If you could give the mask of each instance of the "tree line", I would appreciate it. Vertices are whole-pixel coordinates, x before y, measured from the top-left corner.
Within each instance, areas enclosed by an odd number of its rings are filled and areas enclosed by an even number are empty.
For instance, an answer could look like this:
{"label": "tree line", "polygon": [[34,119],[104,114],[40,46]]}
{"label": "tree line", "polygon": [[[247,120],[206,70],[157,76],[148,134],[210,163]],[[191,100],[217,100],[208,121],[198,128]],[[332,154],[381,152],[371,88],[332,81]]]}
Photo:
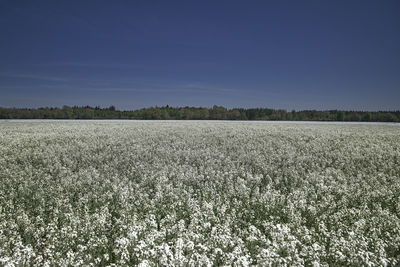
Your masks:
{"label": "tree line", "polygon": [[278,120],[301,121],[353,121],[376,122],[400,122],[400,111],[378,111],[374,112],[362,111],[352,111],[332,110],[320,111],[316,110],[288,111],[280,109],[258,108],[236,108],[230,109],[220,106],[213,106],[212,108],[192,107],[171,107],[167,105],[162,107],[152,107],[128,111],[118,110],[113,106],[105,108],[86,106],[63,106],[62,108],[54,107],[47,107],[34,109],[26,108],[0,108],[0,119],[124,119],[147,120]]}

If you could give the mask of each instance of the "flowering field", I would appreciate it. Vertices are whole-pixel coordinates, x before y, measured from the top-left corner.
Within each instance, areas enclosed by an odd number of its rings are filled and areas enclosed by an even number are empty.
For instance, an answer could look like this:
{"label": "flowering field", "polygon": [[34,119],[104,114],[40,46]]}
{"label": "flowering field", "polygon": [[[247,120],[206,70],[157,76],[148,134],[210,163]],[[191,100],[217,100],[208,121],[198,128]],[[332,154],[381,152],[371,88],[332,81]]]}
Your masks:
{"label": "flowering field", "polygon": [[72,122],[0,122],[0,265],[74,265],[144,265],[167,265],[190,266],[205,265],[339,266],[348,265],[393,266],[400,263],[400,127],[384,125],[269,124],[257,122]]}

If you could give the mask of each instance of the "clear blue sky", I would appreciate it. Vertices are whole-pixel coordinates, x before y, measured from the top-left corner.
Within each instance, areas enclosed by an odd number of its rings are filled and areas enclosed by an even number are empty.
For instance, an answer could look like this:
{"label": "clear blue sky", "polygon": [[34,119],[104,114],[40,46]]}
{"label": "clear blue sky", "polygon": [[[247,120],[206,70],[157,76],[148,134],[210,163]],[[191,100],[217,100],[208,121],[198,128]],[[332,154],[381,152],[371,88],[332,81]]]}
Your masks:
{"label": "clear blue sky", "polygon": [[189,106],[263,107],[293,109],[400,110],[400,1],[336,1],[149,1],[0,1],[0,107],[27,107],[77,105],[106,106],[113,105],[121,109],[134,109],[156,105]]}

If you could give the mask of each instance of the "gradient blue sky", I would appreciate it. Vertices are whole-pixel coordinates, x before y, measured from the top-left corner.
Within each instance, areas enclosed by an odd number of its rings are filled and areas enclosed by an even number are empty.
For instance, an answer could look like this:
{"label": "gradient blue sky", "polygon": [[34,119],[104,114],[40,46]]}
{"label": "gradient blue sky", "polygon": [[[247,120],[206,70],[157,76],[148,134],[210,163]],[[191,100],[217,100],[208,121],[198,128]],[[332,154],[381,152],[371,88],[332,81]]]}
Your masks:
{"label": "gradient blue sky", "polygon": [[297,109],[400,110],[400,1],[320,1],[101,1],[0,1],[0,107],[29,107],[70,105],[115,106],[121,109],[134,109],[156,105],[191,106],[261,107]]}

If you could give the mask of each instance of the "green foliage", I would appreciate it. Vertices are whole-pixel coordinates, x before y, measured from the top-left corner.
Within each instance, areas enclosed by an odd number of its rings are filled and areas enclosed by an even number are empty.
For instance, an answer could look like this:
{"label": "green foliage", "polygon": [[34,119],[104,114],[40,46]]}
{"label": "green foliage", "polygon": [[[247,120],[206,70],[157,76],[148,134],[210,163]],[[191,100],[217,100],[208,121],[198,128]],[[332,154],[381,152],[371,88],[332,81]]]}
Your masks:
{"label": "green foliage", "polygon": [[400,111],[386,112],[336,111],[338,110],[324,111],[309,110],[288,112],[285,110],[279,110],[264,108],[253,108],[247,109],[239,108],[227,109],[221,106],[215,106],[211,108],[179,107],[174,108],[168,106],[162,107],[153,107],[130,111],[119,111],[113,105],[107,108],[93,107],[88,106],[82,107],[71,107],[65,106],[61,108],[17,109],[19,108],[0,108],[0,119],[116,119],[159,120],[285,120],[308,121],[363,121],[367,122],[371,121],[382,122],[400,122]]}
{"label": "green foliage", "polygon": [[344,112],[342,111],[338,111],[337,114],[337,121],[344,121]]}

